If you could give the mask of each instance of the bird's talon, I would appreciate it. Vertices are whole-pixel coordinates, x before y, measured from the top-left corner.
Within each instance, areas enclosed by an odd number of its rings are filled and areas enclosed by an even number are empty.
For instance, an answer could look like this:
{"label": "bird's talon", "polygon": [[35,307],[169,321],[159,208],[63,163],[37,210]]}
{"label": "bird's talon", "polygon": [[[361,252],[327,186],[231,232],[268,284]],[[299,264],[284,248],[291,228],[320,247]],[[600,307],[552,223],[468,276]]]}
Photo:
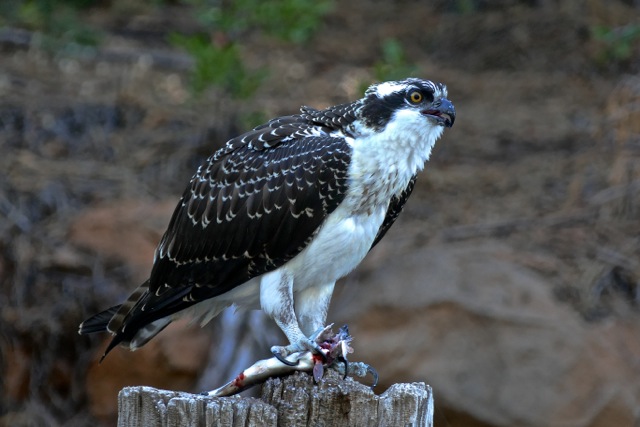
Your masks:
{"label": "bird's talon", "polygon": [[343,380],[345,380],[347,378],[349,369],[349,363],[345,356],[340,356],[336,359],[339,361],[343,363],[344,365],[344,371]]}
{"label": "bird's talon", "polygon": [[379,376],[377,372],[372,366],[367,364],[366,366],[367,372],[368,372],[372,375],[374,380],[372,386],[371,384],[371,389],[372,389],[377,386],[377,385],[379,381]]}
{"label": "bird's talon", "polygon": [[271,351],[275,358],[277,359],[282,363],[288,366],[297,366],[299,362],[299,359],[294,362],[292,362],[286,359],[286,357],[282,355],[282,349],[278,347],[276,347],[271,349]]}

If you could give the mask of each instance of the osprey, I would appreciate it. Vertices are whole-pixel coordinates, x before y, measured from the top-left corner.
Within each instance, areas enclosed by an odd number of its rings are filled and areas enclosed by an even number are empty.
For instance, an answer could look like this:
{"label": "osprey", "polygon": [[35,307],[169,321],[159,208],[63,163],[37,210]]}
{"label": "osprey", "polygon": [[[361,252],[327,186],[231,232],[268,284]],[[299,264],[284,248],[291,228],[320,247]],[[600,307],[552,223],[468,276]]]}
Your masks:
{"label": "osprey", "polygon": [[119,343],[134,350],[145,344],[173,320],[186,315],[199,319],[204,324],[231,305],[249,309],[260,308],[275,320],[290,342],[287,346],[271,346],[272,353],[280,360],[295,352],[320,350],[314,338],[324,327],[329,303],[336,281],[354,269],[391,227],[411,193],[418,173],[424,166],[436,141],[455,121],[455,108],[448,99],[446,85],[416,78],[371,85],[360,100],[319,110],[304,106],[299,114],[277,118],[229,141],[201,165],[187,187],[156,250],[149,279],[136,289],[126,301],[88,319],[80,325],[79,334],[107,331],[114,335],[102,358]]}

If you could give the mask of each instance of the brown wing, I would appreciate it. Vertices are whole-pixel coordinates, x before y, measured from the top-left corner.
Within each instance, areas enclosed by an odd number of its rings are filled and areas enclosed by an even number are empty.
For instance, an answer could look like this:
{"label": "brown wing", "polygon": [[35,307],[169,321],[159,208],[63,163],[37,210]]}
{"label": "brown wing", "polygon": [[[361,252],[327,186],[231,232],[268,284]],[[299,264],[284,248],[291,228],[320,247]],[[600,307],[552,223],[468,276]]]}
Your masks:
{"label": "brown wing", "polygon": [[350,124],[355,120],[361,101],[320,110],[304,107],[301,114],[277,118],[229,141],[200,167],[192,179],[174,213],[168,228],[157,250],[150,279],[142,285],[122,304],[91,317],[80,325],[80,333],[90,333],[108,330],[115,335],[104,355],[119,343],[129,343],[140,330],[146,330],[140,346],[170,322],[166,317],[199,302],[226,292],[255,277],[279,267],[299,253],[311,240],[324,220],[343,200],[347,187],[347,178],[351,149],[343,135],[351,135]]}
{"label": "brown wing", "polygon": [[381,240],[397,219],[405,204],[412,192],[416,183],[417,175],[414,175],[407,186],[399,196],[394,196],[391,200],[384,220],[371,247],[371,249]]}
{"label": "brown wing", "polygon": [[149,291],[160,296],[187,287],[192,289],[183,296],[198,301],[221,294],[252,278],[277,268],[296,255],[306,246],[328,214],[334,210],[344,197],[351,149],[343,139],[323,136],[308,136],[301,139],[293,139],[271,148],[259,151],[243,146],[214,162],[210,162],[195,175],[184,195],[159,246],[151,275]]}
{"label": "brown wing", "polygon": [[305,136],[284,136],[279,143],[256,150],[253,145],[245,144],[233,149],[226,147],[223,154],[217,153],[203,165],[192,179],[173,215],[168,228],[158,248],[147,291],[129,300],[118,309],[119,316],[113,316],[108,328],[115,336],[107,351],[120,342],[128,343],[142,327],[201,301],[224,293],[255,277],[279,267],[299,253],[311,240],[324,220],[343,200],[346,190],[351,148],[343,138],[312,135],[319,132],[310,128]]}

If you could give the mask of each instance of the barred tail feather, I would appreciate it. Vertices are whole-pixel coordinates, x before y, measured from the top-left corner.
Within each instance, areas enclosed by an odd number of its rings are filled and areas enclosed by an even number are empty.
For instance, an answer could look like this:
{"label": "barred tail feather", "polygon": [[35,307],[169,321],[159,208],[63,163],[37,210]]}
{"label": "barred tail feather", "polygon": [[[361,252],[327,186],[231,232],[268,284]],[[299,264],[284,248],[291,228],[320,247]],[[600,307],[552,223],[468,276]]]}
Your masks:
{"label": "barred tail feather", "polygon": [[118,345],[128,348],[133,351],[145,344],[165,328],[171,321],[180,316],[175,314],[192,305],[194,302],[185,302],[183,298],[191,289],[191,287],[185,287],[173,293],[167,298],[164,294],[160,304],[154,304],[153,295],[149,293],[149,280],[147,280],[134,291],[123,304],[112,307],[84,321],[80,326],[79,333],[84,334],[99,332],[109,332],[113,336],[101,360],[114,348]]}
{"label": "barred tail feather", "polygon": [[144,345],[159,333],[167,326],[171,323],[172,319],[170,318],[162,318],[146,325],[138,330],[133,338],[129,342],[123,343],[127,345],[133,351],[140,347]]}
{"label": "barred tail feather", "polygon": [[133,292],[114,314],[109,322],[107,327],[108,331],[114,334],[120,331],[121,327],[124,330],[125,321],[146,292],[148,291],[149,285],[149,280],[146,281],[133,291]]}
{"label": "barred tail feather", "polygon": [[107,332],[107,327],[109,323],[118,310],[120,309],[121,305],[116,305],[89,318],[82,322],[79,326],[78,333],[82,335],[97,333],[102,332]]}

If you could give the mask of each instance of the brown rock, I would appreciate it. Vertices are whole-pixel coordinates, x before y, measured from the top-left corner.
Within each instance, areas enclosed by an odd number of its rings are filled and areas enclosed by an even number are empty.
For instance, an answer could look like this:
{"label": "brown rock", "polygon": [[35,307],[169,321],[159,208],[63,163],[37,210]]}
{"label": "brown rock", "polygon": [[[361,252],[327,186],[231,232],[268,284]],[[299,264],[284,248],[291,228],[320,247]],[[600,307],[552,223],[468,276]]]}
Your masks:
{"label": "brown rock", "polygon": [[77,217],[70,227],[70,241],[79,246],[87,248],[108,258],[113,258],[130,265],[136,276],[136,280],[141,282],[147,278],[151,267],[155,250],[168,224],[172,212],[176,204],[175,200],[163,202],[137,201],[121,201],[117,205],[99,206],[87,210]]}
{"label": "brown rock", "polygon": [[24,400],[28,395],[29,391],[30,371],[29,367],[32,362],[30,353],[26,349],[21,346],[12,345],[5,347],[6,351],[4,358],[0,357],[0,361],[4,361],[5,366],[3,366],[5,374],[4,380],[0,382],[4,387],[4,395],[8,400],[19,401]]}
{"label": "brown rock", "polygon": [[447,245],[427,247],[395,256],[363,281],[359,289],[344,291],[343,298],[335,298],[334,311],[328,319],[349,324],[356,352],[352,359],[361,359],[378,368],[383,384],[420,380],[432,384],[436,401],[483,422],[498,426],[583,426],[632,425],[640,419],[640,365],[637,358],[640,353],[640,326],[636,319],[620,319],[596,326],[586,324],[572,308],[557,302],[552,295],[551,286],[535,273],[510,261],[511,248],[493,243],[476,245]]}

